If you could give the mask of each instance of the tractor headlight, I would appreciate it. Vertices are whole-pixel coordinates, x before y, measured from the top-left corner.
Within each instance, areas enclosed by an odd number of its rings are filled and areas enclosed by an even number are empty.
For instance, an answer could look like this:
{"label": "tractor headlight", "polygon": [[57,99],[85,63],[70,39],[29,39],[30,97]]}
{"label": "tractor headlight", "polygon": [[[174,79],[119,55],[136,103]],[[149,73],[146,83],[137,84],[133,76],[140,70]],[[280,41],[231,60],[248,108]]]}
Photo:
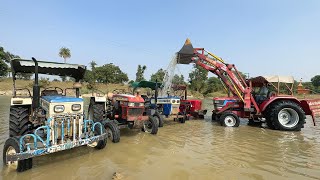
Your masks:
{"label": "tractor headlight", "polygon": [[65,109],[64,105],[55,105],[54,108],[54,112],[59,113],[63,112]]}
{"label": "tractor headlight", "polygon": [[81,105],[79,104],[73,104],[72,107],[72,111],[77,111],[81,110]]}
{"label": "tractor headlight", "polygon": [[130,107],[134,107],[134,103],[133,102],[129,102],[128,105]]}
{"label": "tractor headlight", "polygon": [[144,106],[144,103],[139,103],[139,106]]}
{"label": "tractor headlight", "polygon": [[176,100],[172,100],[172,103],[176,103]]}

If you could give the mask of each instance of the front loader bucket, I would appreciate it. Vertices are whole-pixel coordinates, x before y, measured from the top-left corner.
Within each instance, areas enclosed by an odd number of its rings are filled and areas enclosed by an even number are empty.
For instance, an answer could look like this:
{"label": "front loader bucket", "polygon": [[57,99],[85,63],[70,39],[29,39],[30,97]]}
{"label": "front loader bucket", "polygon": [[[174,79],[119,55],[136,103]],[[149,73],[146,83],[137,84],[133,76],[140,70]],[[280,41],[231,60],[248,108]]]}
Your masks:
{"label": "front loader bucket", "polygon": [[177,64],[189,64],[191,63],[194,52],[194,50],[192,44],[188,38],[185,42],[184,46],[181,49],[177,54],[178,54],[177,57]]}

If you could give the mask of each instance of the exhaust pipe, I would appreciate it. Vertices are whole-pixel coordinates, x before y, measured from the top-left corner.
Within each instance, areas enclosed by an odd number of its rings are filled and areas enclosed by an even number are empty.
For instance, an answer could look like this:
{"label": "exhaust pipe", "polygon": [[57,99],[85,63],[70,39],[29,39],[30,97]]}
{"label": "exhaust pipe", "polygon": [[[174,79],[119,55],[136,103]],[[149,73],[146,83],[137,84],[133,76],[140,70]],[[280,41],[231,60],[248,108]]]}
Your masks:
{"label": "exhaust pipe", "polygon": [[33,109],[39,108],[40,104],[39,105],[40,97],[40,92],[38,73],[38,62],[33,56],[32,59],[34,61],[35,65],[35,79],[33,87],[33,99],[32,103]]}
{"label": "exhaust pipe", "polygon": [[183,46],[180,50],[181,51],[177,52],[177,64],[190,64],[192,62],[192,58],[194,54],[194,49],[190,40],[190,39],[187,38],[184,45]]}

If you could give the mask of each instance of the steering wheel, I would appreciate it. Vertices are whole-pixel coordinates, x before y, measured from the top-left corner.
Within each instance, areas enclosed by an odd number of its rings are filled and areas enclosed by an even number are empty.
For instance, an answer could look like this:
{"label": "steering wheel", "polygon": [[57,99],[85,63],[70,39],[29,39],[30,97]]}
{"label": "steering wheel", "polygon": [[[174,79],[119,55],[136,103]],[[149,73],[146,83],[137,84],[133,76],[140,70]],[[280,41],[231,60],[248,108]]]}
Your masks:
{"label": "steering wheel", "polygon": [[269,98],[273,96],[276,96],[277,93],[274,91],[269,91],[267,95],[267,98]]}
{"label": "steering wheel", "polygon": [[62,95],[63,93],[63,89],[59,87],[48,87],[43,90],[44,91],[51,89],[58,90],[61,92],[59,93],[58,91],[58,94]]}

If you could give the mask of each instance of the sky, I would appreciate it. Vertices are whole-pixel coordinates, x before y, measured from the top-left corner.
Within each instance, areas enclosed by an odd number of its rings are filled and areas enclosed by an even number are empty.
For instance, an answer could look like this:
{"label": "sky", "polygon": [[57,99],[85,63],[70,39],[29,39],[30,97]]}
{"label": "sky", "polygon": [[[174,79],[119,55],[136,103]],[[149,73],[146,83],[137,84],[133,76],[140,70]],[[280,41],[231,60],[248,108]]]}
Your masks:
{"label": "sky", "polygon": [[[117,65],[128,74],[129,79],[134,79],[138,64],[148,66],[145,74],[146,80],[160,68],[166,69],[174,53],[180,50],[186,39],[189,37],[194,47],[202,47],[222,58],[228,63],[235,64],[238,70],[248,73],[250,77],[262,75],[292,75],[297,80],[309,81],[314,76],[320,73],[320,0],[314,0],[218,0],[198,1],[180,0],[166,0],[156,1],[144,0],[126,1],[122,0],[114,1],[57,0],[53,1],[33,0],[26,1],[10,0],[0,0],[0,43],[6,50],[23,58],[35,57],[41,60],[64,62],[58,55],[59,49],[64,46],[71,50],[71,57],[67,62],[88,65],[93,59],[99,65],[110,63]],[[192,65],[179,65],[176,70],[176,74],[183,74],[187,81],[188,74],[192,69]]]}

